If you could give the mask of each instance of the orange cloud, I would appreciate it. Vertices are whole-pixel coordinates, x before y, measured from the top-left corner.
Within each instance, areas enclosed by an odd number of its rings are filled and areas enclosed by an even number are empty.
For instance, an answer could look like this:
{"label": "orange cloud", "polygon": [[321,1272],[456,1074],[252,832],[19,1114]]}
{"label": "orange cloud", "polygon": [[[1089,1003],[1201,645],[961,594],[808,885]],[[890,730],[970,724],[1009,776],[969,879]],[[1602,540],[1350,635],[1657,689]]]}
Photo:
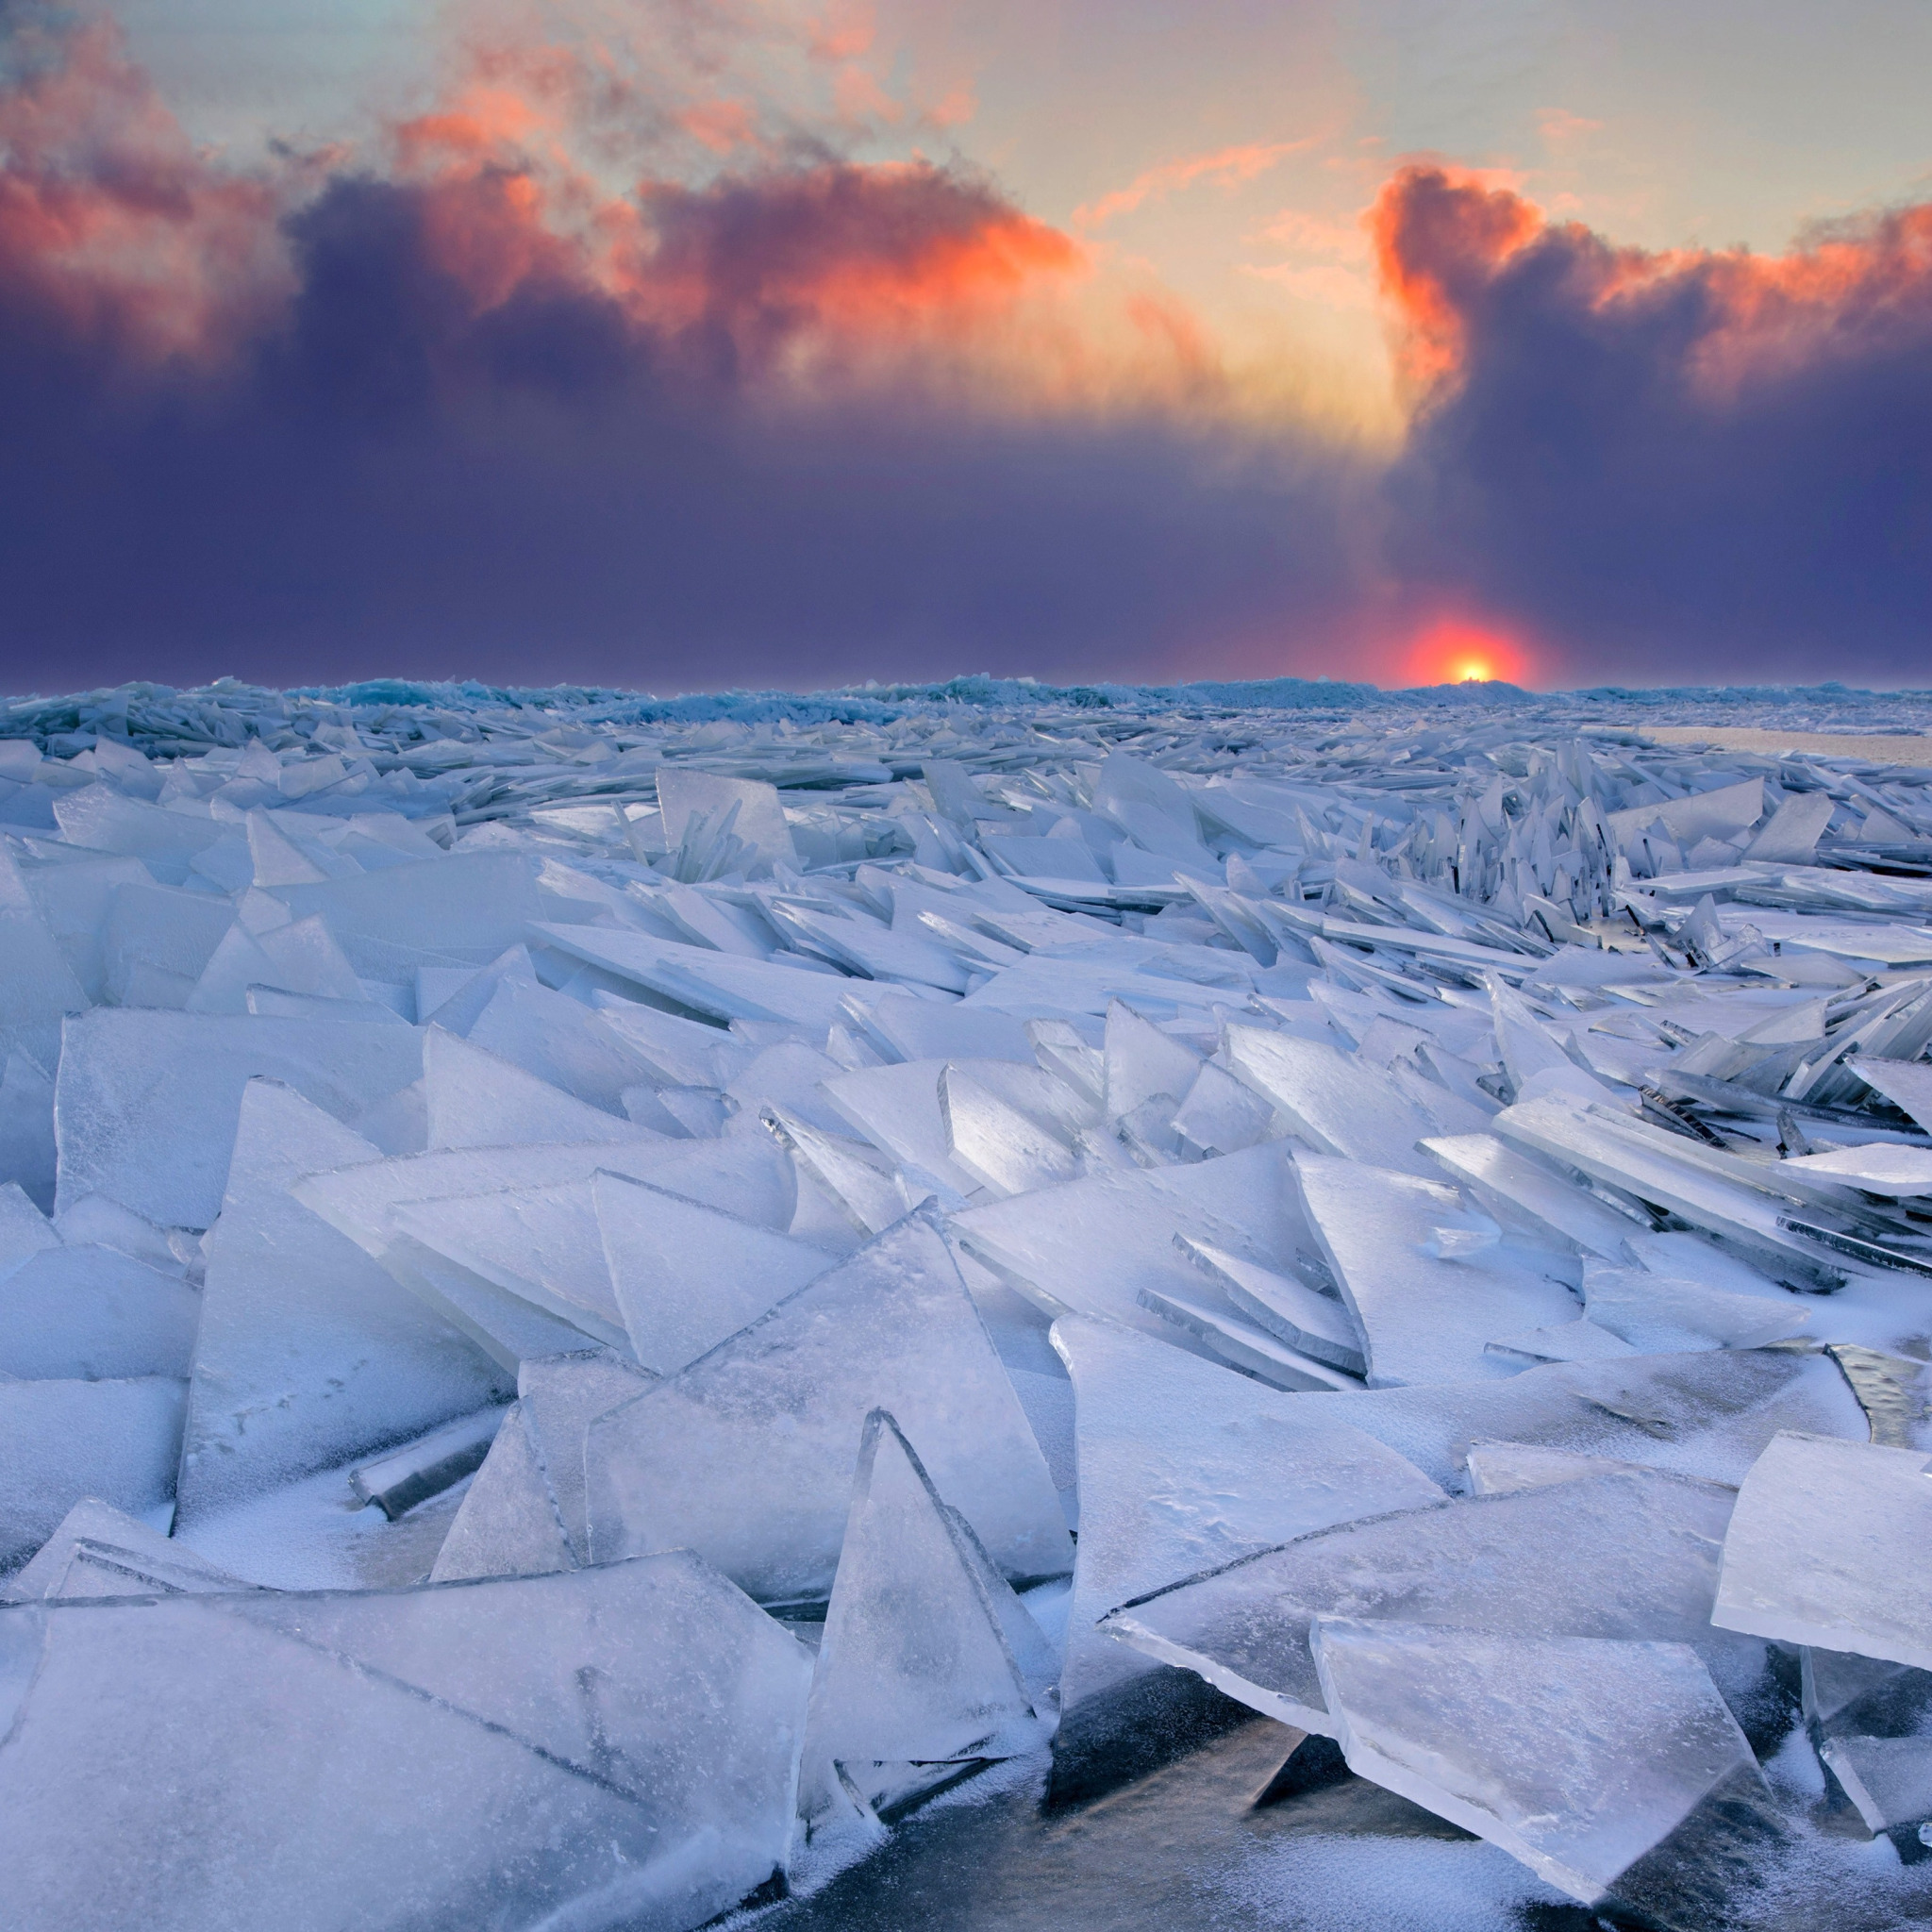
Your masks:
{"label": "orange cloud", "polygon": [[1315,147],[1320,136],[1292,142],[1240,144],[1206,154],[1174,159],[1143,172],[1126,186],[1075,210],[1074,224],[1090,229],[1103,225],[1145,204],[1205,180],[1231,187],[1255,178],[1289,156]]}
{"label": "orange cloud", "polygon": [[147,358],[199,357],[225,349],[288,292],[291,277],[274,225],[285,203],[274,184],[216,172],[198,153],[142,72],[128,61],[119,26],[97,20],[61,39],[31,24],[11,30],[18,76],[0,95],[0,291],[60,319],[64,331],[80,340],[108,338]]}
{"label": "orange cloud", "polygon": [[1408,386],[1421,393],[1460,367],[1464,339],[1465,297],[1471,284],[1490,275],[1536,237],[1543,225],[1542,212],[1509,187],[1492,187],[1474,172],[1420,164],[1404,167],[1387,182],[1365,217],[1383,289],[1396,309],[1402,331],[1397,349],[1398,367]]}
{"label": "orange cloud", "polygon": [[1570,304],[1611,321],[1630,323],[1677,303],[1694,305],[1698,325],[1686,336],[1682,373],[1708,402],[1734,396],[1741,386],[1843,358],[1863,356],[1903,329],[1916,328],[1932,302],[1932,206],[1908,207],[1814,229],[1787,254],[1615,248],[1577,224],[1557,224],[1514,189],[1470,173],[1420,163],[1400,170],[1382,189],[1367,218],[1381,284],[1399,322],[1399,363],[1418,395],[1454,377],[1464,367],[1471,325],[1492,287],[1531,246],[1547,246]]}

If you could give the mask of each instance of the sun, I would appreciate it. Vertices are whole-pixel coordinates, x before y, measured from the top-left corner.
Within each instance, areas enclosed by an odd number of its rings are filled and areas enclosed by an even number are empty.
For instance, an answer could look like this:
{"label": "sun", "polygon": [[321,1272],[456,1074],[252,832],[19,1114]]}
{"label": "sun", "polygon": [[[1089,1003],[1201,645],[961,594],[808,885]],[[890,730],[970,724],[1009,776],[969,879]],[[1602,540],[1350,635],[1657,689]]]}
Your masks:
{"label": "sun", "polygon": [[1439,619],[1413,635],[1403,660],[1404,679],[1413,685],[1476,684],[1495,681],[1523,682],[1531,670],[1529,655],[1518,639],[1496,628],[1461,619]]}

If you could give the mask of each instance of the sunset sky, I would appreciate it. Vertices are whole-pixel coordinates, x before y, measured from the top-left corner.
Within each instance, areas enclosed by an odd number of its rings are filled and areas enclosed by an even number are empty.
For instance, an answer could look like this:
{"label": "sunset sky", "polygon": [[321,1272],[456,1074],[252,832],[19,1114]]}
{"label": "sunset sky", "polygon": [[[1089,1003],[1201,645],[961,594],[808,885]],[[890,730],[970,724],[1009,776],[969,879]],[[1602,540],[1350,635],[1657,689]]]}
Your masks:
{"label": "sunset sky", "polygon": [[228,673],[276,683],[387,674],[687,689],[994,673],[1142,679],[1317,673],[1399,684],[1489,673],[1536,685],[1932,679],[1932,8],[1544,0],[807,5],[746,0],[430,6],[404,0],[151,0],[64,10],[0,1],[0,683],[11,691]]}

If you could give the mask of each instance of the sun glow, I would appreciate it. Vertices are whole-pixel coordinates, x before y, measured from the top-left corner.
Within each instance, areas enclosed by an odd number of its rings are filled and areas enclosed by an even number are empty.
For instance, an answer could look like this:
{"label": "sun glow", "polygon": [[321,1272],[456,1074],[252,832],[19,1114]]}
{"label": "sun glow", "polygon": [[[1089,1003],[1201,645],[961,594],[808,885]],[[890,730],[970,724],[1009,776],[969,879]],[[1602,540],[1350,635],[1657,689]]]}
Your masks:
{"label": "sun glow", "polygon": [[1443,619],[1427,625],[1415,636],[1403,658],[1403,677],[1411,685],[1462,684],[1493,681],[1526,682],[1533,674],[1529,652],[1518,641],[1490,626],[1457,619]]}

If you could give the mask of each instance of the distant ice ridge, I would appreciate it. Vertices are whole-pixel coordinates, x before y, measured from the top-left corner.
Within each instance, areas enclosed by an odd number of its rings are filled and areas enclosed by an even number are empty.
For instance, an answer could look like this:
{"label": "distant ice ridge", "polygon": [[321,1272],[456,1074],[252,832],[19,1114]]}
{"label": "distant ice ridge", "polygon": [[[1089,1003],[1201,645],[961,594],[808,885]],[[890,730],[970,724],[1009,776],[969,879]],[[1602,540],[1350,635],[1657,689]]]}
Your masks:
{"label": "distant ice ridge", "polygon": [[[1877,1925],[1923,1914],[1932,1808],[1932,766],[1649,743],[1655,695],[1262,684],[1074,689],[972,678],[947,685],[685,699],[378,682],[319,692],[142,687],[11,705],[0,736],[0,1854],[10,1924],[31,1928],[694,1926],[874,1846],[912,1812],[1000,1762],[1041,1767],[1050,1806],[1077,1807],[1160,1768],[1171,1792],[1193,1752],[1257,1712],[1306,1735],[1271,1790],[1292,1805],[1353,1773],[1500,1847],[1551,1903],[1698,1932],[1814,1895]],[[1811,691],[1674,694],[1667,723],[1896,735],[1932,723],[1932,698]]]}

